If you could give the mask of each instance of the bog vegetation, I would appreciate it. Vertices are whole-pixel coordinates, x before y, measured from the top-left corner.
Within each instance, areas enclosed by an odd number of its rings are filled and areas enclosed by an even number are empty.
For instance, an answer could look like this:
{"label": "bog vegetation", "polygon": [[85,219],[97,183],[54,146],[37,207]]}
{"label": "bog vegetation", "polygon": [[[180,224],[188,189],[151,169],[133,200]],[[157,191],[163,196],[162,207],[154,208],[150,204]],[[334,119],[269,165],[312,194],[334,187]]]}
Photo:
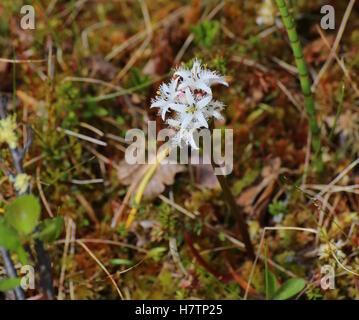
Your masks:
{"label": "bog vegetation", "polygon": [[[12,299],[359,299],[358,217],[359,95],[359,5],[353,1],[326,1],[335,7],[335,30],[323,30],[320,26],[322,1],[167,0],[69,1],[32,1],[35,12],[35,29],[25,30],[20,27],[22,1],[1,0],[0,9],[0,298]],[[167,126],[164,115],[173,109],[184,117],[172,119],[172,128],[191,126],[195,120],[203,126],[234,129],[234,172],[225,178],[215,176],[211,165],[128,164],[124,159],[127,131],[134,128],[147,129],[148,121],[157,121],[157,131]],[[216,81],[193,84],[190,71],[215,70]],[[35,269],[33,287],[28,283],[21,271],[21,266],[31,266]],[[177,104],[191,99],[191,108],[165,105],[172,93]],[[204,118],[197,111],[201,103],[209,108]],[[184,82],[183,94],[182,98],[175,89]],[[161,108],[161,115],[151,104]]]}

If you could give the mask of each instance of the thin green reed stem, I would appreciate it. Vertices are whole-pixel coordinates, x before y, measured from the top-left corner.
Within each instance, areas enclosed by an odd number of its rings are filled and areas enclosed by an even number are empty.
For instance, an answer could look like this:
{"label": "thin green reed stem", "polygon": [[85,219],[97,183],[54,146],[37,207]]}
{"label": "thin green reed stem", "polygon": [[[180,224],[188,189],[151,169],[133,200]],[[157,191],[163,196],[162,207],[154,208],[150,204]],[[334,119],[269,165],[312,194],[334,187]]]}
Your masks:
{"label": "thin green reed stem", "polygon": [[304,98],[304,102],[309,122],[310,129],[312,134],[312,145],[314,153],[319,153],[321,148],[321,144],[320,129],[316,119],[315,103],[311,89],[311,81],[309,77],[306,62],[305,62],[302,48],[297,32],[295,28],[294,21],[289,11],[285,0],[275,0],[281,14],[283,23],[286,29],[292,48],[299,75],[299,77],[301,88]]}

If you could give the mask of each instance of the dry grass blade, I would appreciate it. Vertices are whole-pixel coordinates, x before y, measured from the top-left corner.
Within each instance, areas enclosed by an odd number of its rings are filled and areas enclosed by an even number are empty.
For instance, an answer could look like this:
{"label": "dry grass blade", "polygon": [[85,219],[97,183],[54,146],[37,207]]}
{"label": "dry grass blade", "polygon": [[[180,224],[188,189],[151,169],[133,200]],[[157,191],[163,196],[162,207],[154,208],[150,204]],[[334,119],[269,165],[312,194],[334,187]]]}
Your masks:
{"label": "dry grass blade", "polygon": [[95,223],[97,225],[101,224],[100,223],[98,219],[94,210],[91,205],[81,193],[77,193],[76,195],[76,199],[78,200],[85,210],[89,217],[91,221]]}
{"label": "dry grass blade", "polygon": [[63,129],[59,127],[58,126],[57,131],[62,132],[63,132],[68,135],[71,136],[87,141],[101,146],[107,146],[107,143],[102,141],[101,140],[90,137],[83,134],[80,134],[73,131],[67,129]]}
{"label": "dry grass blade", "polygon": [[101,262],[93,253],[82,241],[77,239],[76,242],[77,243],[82,247],[101,268],[110,279],[116,290],[122,300],[124,300],[124,297],[116,282],[112,276]]}
{"label": "dry grass blade", "polygon": [[315,90],[322,77],[330,66],[334,58],[339,45],[345,30],[346,25],[350,16],[352,9],[355,3],[355,0],[350,0],[350,1],[345,12],[339,29],[334,43],[329,56],[325,63],[316,77],[312,86],[312,91],[316,91]]}
{"label": "dry grass blade", "polygon": [[44,205],[47,212],[51,218],[54,217],[54,214],[53,214],[49,204],[48,201],[47,201],[41,185],[40,176],[40,167],[38,166],[36,170],[36,182],[37,186],[40,196],[41,199]]}
{"label": "dry grass blade", "polygon": [[63,300],[64,298],[64,292],[63,294],[64,288],[64,282],[66,269],[67,265],[66,261],[69,249],[71,236],[72,233],[73,223],[72,219],[70,217],[66,217],[65,219],[66,223],[66,229],[65,242],[63,254],[62,258],[62,262],[60,275],[59,282],[59,286],[57,299],[59,300]]}
{"label": "dry grass blade", "polygon": [[127,63],[124,67],[118,74],[116,77],[117,81],[121,80],[134,64],[144,51],[152,39],[153,29],[151,23],[149,14],[147,6],[145,1],[143,0],[139,0],[145,23],[146,29],[146,38],[139,48],[131,57]]}
{"label": "dry grass blade", "polygon": [[[349,72],[345,66],[343,60],[340,60],[336,52],[334,52],[334,56],[336,60],[336,61],[340,67],[342,69],[345,76],[348,80],[358,96],[359,96],[359,90],[357,85],[352,79]],[[321,28],[317,25],[316,24],[316,28],[322,39],[325,44],[330,51],[331,49],[330,45],[323,32]]]}
{"label": "dry grass blade", "polygon": [[0,62],[7,63],[17,64],[26,63],[40,63],[45,62],[48,60],[46,59],[14,59],[0,58]]}

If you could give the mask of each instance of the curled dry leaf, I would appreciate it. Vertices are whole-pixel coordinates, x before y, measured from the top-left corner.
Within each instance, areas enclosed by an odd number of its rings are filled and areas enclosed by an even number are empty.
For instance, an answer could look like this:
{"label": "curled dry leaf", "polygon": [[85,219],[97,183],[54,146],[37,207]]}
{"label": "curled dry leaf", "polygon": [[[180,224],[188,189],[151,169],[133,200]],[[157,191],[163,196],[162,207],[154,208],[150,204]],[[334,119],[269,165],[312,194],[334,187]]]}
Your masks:
{"label": "curled dry leaf", "polygon": [[[169,186],[173,184],[175,180],[175,176],[177,173],[185,171],[185,167],[183,165],[175,164],[160,164],[150,180],[146,187],[143,195],[144,199],[150,200],[155,198],[159,195],[164,192],[166,186]],[[133,165],[129,164],[123,159],[118,166],[118,176],[120,183],[127,186],[133,183],[137,183],[138,179],[140,182],[143,175],[151,165],[145,164],[137,164]]]}
{"label": "curled dry leaf", "polygon": [[210,189],[215,189],[219,187],[219,183],[217,178],[214,172],[214,170],[211,164],[208,164],[208,160],[205,165],[203,157],[200,157],[200,163],[198,164],[191,164],[192,168],[193,168],[194,178],[196,183],[201,186]]}

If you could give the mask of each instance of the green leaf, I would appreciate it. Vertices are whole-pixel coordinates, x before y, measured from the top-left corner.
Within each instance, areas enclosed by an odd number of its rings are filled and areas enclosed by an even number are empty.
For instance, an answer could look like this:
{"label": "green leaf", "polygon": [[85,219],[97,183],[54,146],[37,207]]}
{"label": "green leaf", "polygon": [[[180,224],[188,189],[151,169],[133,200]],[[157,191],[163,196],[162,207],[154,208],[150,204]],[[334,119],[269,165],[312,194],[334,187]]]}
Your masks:
{"label": "green leaf", "polygon": [[55,241],[60,235],[63,228],[64,224],[63,218],[59,215],[54,218],[50,219],[47,219],[40,223],[39,228],[39,232],[34,235],[35,238],[38,238],[47,243]]}
{"label": "green leaf", "polygon": [[266,290],[266,299],[272,299],[272,298],[276,292],[277,288],[277,281],[275,276],[274,273],[268,270],[267,273],[267,279],[265,274],[264,284],[265,282]]}
{"label": "green leaf", "polygon": [[108,114],[108,110],[104,108],[97,108],[95,112],[96,116],[102,117],[103,116],[107,116]]}
{"label": "green leaf", "polygon": [[247,122],[253,122],[265,112],[263,109],[258,109],[252,112],[251,113],[247,118]]}
{"label": "green leaf", "polygon": [[0,280],[0,292],[5,292],[15,288],[19,286],[21,282],[21,279],[16,277],[12,278],[11,278]]}
{"label": "green leaf", "polygon": [[28,264],[27,253],[21,245],[17,248],[17,250],[16,251],[18,255],[20,261],[22,265],[26,265]]}
{"label": "green leaf", "polygon": [[123,265],[132,266],[134,264],[132,260],[126,259],[112,259],[111,261],[111,265]]}
{"label": "green leaf", "polygon": [[0,222],[0,246],[1,246],[9,250],[17,250],[19,246],[21,246],[20,238],[19,237],[15,230],[9,226],[7,226],[4,222]]}
{"label": "green leaf", "polygon": [[265,243],[265,257],[264,261],[265,263],[265,267],[264,282],[265,286],[266,298],[267,300],[272,298],[275,293],[277,289],[277,283],[275,275],[268,269],[267,257],[267,253],[268,249],[267,243]]}
{"label": "green leaf", "polygon": [[35,196],[31,195],[24,195],[14,199],[6,208],[5,211],[6,212],[5,219],[6,223],[12,226],[16,230],[20,233],[27,235],[31,233],[35,228],[38,223],[40,216],[41,211],[40,204],[38,200]]}
{"label": "green leaf", "polygon": [[224,242],[226,239],[226,237],[224,233],[223,232],[219,232],[218,235],[218,239],[219,237],[220,241]]}
{"label": "green leaf", "polygon": [[302,290],[303,290],[306,284],[304,280],[300,278],[294,278],[285,282],[279,289],[275,294],[273,298],[275,300],[285,300],[290,298],[297,294]]}
{"label": "green leaf", "polygon": [[17,253],[20,261],[25,266],[28,262],[27,258],[27,254],[26,252],[21,245],[21,241],[19,236],[17,232],[10,226],[6,225],[4,221],[0,221],[0,246],[1,246],[9,250]]}

